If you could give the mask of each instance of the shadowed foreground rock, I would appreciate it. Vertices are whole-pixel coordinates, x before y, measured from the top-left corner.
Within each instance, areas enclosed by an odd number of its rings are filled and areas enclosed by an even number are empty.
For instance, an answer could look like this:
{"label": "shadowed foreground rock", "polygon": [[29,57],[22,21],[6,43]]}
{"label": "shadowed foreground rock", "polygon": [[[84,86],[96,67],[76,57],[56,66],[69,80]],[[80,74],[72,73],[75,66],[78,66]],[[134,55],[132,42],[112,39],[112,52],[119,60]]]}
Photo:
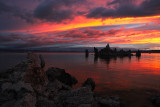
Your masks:
{"label": "shadowed foreground rock", "polygon": [[49,67],[47,71],[44,71],[45,64],[44,60],[41,55],[39,58],[38,56],[32,53],[29,53],[27,59],[28,60],[23,61],[19,64],[3,73],[0,74],[0,107],[120,107],[120,102],[118,98],[114,98],[104,99],[95,97],[93,91],[95,87],[95,83],[93,79],[89,78],[84,82],[80,88],[76,89],[72,89],[71,87],[78,82],[74,77],[67,73],[66,73],[64,69],[57,68],[51,67],[50,69]]}
{"label": "shadowed foreground rock", "polygon": [[63,69],[51,67],[52,68],[48,68],[47,72],[46,70],[46,75],[47,75],[49,80],[52,81],[54,81],[56,79],[67,85],[71,86],[76,84],[78,82],[76,78],[65,72],[65,70]]}
{"label": "shadowed foreground rock", "polygon": [[95,88],[95,83],[93,79],[92,78],[88,78],[82,85],[82,87],[88,87],[93,91]]}

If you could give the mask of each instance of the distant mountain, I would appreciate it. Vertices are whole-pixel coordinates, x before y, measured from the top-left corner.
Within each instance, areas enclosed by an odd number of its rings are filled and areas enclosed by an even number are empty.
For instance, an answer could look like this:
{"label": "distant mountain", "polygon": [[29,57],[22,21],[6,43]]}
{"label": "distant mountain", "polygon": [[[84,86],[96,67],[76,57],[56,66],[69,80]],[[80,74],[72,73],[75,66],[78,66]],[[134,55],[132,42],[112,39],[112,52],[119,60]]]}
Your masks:
{"label": "distant mountain", "polygon": [[[43,47],[41,48],[32,48],[22,49],[18,49],[10,48],[12,49],[6,48],[8,49],[2,48],[0,48],[0,52],[26,52],[30,51],[37,52],[83,52],[87,49],[88,49],[90,53],[91,52],[95,51],[92,49],[95,47],[73,47],[75,48],[71,47],[69,48],[55,47]],[[123,48],[115,47],[111,47],[111,49],[112,49],[116,48],[117,50],[118,51],[122,49],[125,51],[128,51],[129,49],[133,52],[135,52],[139,49],[131,48]],[[160,53],[160,50],[141,50],[143,54],[144,53]],[[105,47],[97,47],[98,49],[99,50]]]}
{"label": "distant mountain", "polygon": [[[72,48],[74,47],[70,48],[66,48],[54,47],[43,47],[41,48],[34,48],[20,49],[13,49],[15,48],[7,49],[0,49],[0,51],[22,51],[20,52],[26,51],[30,51],[45,52],[83,52],[87,49],[90,51],[88,52],[93,52],[94,51],[93,48],[95,47],[76,47]],[[111,49],[117,48],[117,50],[119,50],[123,48],[111,47]],[[123,47],[124,51],[128,51],[129,49],[130,48],[124,48]],[[97,47],[98,49],[99,50],[105,47]],[[130,49],[132,50],[137,50],[135,49]]]}

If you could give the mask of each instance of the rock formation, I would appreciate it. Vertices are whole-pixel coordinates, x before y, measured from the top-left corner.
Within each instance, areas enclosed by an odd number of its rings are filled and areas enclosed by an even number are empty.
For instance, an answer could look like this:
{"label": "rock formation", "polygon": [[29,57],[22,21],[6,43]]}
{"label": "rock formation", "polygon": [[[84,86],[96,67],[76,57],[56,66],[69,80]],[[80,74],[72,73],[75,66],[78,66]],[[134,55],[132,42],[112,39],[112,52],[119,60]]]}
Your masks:
{"label": "rock formation", "polygon": [[85,56],[88,57],[89,56],[89,52],[87,48],[85,51]]}
{"label": "rock formation", "polygon": [[139,49],[136,53],[136,56],[139,57],[141,56],[141,53]]}
{"label": "rock formation", "polygon": [[105,58],[121,57],[124,57],[129,56],[127,57],[132,56],[134,55],[132,54],[130,49],[127,53],[127,50],[126,52],[122,49],[119,51],[118,52],[116,48],[112,50],[109,45],[108,43],[105,48],[104,48],[99,51],[98,50],[98,49],[94,47],[94,52],[96,57]]}
{"label": "rock formation", "polygon": [[89,78],[84,82],[80,88],[76,89],[72,89],[72,85],[76,84],[78,81],[74,77],[67,73],[66,73],[64,69],[57,68],[51,67],[50,69],[49,67],[47,71],[44,71],[45,64],[44,60],[41,55],[40,57],[39,55],[40,60],[39,61],[37,55],[32,53],[28,53],[28,55],[27,60],[23,61],[11,69],[7,70],[7,71],[0,74],[0,106],[3,107],[105,107],[120,107],[120,102],[118,98],[116,99],[113,98],[105,99],[95,97],[93,91],[95,87],[95,83],[93,79]]}

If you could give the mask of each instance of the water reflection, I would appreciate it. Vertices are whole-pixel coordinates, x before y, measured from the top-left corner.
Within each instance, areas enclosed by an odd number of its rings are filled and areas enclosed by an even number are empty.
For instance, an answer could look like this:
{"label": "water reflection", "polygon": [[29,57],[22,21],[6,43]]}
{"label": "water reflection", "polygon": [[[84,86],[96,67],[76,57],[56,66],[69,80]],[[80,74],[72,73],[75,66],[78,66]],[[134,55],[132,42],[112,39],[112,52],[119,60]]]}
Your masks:
{"label": "water reflection", "polygon": [[[71,74],[77,78],[79,82],[76,87],[80,86],[89,76],[95,80],[97,86],[95,91],[104,91],[107,89],[114,89],[143,88],[147,88],[160,89],[160,54],[142,54],[141,57],[131,56],[133,57],[116,57],[104,59],[101,59],[96,57],[91,53],[87,58],[84,53],[41,53],[43,56],[46,62],[46,68],[51,67],[55,67],[64,68],[67,72]],[[6,54],[0,54],[0,59],[1,68],[4,67],[9,67],[4,65],[14,65],[20,61],[21,59],[25,59],[26,54],[8,54],[4,53]],[[7,60],[5,59],[10,58]]]}
{"label": "water reflection", "polygon": [[98,57],[96,56],[94,56],[94,64],[97,64],[98,60]]}
{"label": "water reflection", "polygon": [[[110,63],[111,62],[112,62],[116,63],[117,59],[121,61],[122,63],[124,59],[128,59],[130,63],[131,61],[131,56],[126,56],[124,57],[110,57],[104,58],[100,58],[99,57],[100,61],[105,62],[108,66]],[[98,57],[94,57],[94,64],[95,62],[96,61],[98,60]],[[138,59],[139,62],[141,56],[140,56],[136,58]],[[95,59],[96,59],[96,60],[95,61]]]}
{"label": "water reflection", "polygon": [[136,56],[138,63],[140,60],[141,56]]}

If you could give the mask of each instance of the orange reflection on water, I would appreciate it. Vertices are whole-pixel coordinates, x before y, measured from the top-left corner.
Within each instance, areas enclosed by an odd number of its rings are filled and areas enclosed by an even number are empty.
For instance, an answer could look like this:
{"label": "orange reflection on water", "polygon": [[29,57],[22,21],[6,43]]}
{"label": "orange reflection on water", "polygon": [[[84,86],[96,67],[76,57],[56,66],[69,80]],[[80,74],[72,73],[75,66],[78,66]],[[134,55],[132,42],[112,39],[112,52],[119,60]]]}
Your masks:
{"label": "orange reflection on water", "polygon": [[122,89],[137,89],[141,88],[152,89],[160,89],[160,54],[144,54],[139,58],[135,56],[129,57],[120,58],[100,59],[96,59],[95,60],[94,55],[88,55],[90,56],[86,59],[84,54],[75,54],[72,53],[68,54],[59,54],[47,56],[48,64],[51,66],[63,68],[69,73],[77,78],[79,82],[76,86],[76,87],[80,87],[83,82],[89,77],[94,79],[96,83],[96,87],[95,91],[98,92],[104,92],[109,89],[113,90]]}

